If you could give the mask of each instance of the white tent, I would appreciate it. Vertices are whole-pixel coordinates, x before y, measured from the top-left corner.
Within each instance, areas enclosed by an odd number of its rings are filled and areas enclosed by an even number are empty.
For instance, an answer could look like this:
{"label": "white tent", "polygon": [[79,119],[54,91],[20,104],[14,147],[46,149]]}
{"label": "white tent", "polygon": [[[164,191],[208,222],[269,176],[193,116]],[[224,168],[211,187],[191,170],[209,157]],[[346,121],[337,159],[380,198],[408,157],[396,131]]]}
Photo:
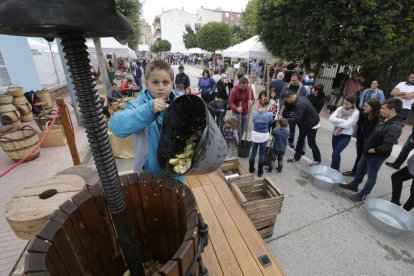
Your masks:
{"label": "white tent", "polygon": [[191,48],[186,51],[185,52],[189,54],[201,54],[206,53],[206,51],[199,48]]}
{"label": "white tent", "polygon": [[[129,47],[118,42],[115,38],[111,37],[103,37],[102,39],[101,37],[101,42],[102,52],[105,53],[113,53],[119,55],[123,55],[127,56],[131,53]],[[86,45],[88,46],[88,51],[91,52],[95,52],[95,46],[92,39],[87,39]]]}
{"label": "white tent", "polygon": [[252,37],[247,40],[223,50],[222,56],[226,57],[243,58],[249,59],[247,58],[258,58],[270,60],[275,58],[265,47],[262,42],[260,42],[258,35]]}
{"label": "white tent", "polygon": [[138,51],[150,51],[150,49],[149,45],[145,44],[139,44],[138,47]]}

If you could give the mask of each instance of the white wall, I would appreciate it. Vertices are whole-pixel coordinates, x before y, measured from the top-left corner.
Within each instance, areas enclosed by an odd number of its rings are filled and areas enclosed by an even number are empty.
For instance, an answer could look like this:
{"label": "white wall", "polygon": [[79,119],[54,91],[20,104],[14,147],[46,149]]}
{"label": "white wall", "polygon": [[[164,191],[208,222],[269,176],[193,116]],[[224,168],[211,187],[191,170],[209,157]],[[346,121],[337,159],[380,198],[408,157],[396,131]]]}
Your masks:
{"label": "white wall", "polygon": [[206,9],[204,7],[200,7],[200,10],[199,8],[196,15],[197,17],[198,23],[202,24],[200,25],[202,26],[210,22],[222,22],[222,14],[221,12],[217,12]]}
{"label": "white wall", "polygon": [[180,9],[174,9],[164,13],[160,15],[161,27],[161,35],[162,39],[168,40],[172,45],[171,52],[178,52],[183,51],[186,49],[184,45],[183,38],[183,34],[185,30],[185,25],[188,24],[194,29],[195,27],[196,19],[195,15],[193,15]]}
{"label": "white wall", "polygon": [[12,82],[13,83],[23,87],[24,91],[37,90],[42,89],[41,83],[38,76],[30,48],[28,43],[26,37],[13,36],[5,35],[0,35],[0,48],[9,74]]}
{"label": "white wall", "polygon": [[49,87],[60,84],[66,83],[66,81],[59,53],[53,53],[53,57],[55,62],[56,70],[53,63],[52,56],[50,52],[41,52],[33,51],[33,57],[37,71],[39,75],[40,81],[43,87]]}

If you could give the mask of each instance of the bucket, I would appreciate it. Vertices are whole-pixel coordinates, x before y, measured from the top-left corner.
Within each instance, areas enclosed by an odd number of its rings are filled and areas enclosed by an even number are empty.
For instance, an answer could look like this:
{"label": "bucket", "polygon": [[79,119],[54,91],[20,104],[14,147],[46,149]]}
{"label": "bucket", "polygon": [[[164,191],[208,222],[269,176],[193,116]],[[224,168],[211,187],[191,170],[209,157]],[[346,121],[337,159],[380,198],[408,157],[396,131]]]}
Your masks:
{"label": "bucket", "polygon": [[12,100],[13,105],[17,106],[18,105],[23,105],[27,103],[28,103],[28,101],[26,97],[24,96],[19,96],[17,97],[13,97],[13,102]]}
{"label": "bucket", "polygon": [[1,105],[8,104],[12,104],[13,98],[11,95],[6,94],[2,94],[1,96],[0,94],[0,103]]}
{"label": "bucket", "polygon": [[17,111],[17,108],[12,104],[3,104],[5,105],[0,105],[0,114],[7,113],[5,112],[10,112]]}
{"label": "bucket", "polygon": [[[209,173],[220,167],[226,157],[227,151],[227,145],[219,129],[211,115],[206,105],[202,99],[193,95],[182,95],[172,102],[165,112],[163,122],[161,128],[161,132],[157,155],[159,167],[165,174],[173,176],[182,175],[192,175]],[[190,155],[191,161],[191,165],[189,169],[180,173],[174,172],[174,166],[169,163],[171,159],[177,158],[175,154],[182,154],[185,150],[185,148],[190,137],[194,137],[194,150],[192,155]]]}
{"label": "bucket", "polygon": [[20,112],[16,110],[14,111],[6,112],[2,114],[1,115],[0,117],[2,122],[6,125],[8,125],[14,123],[20,119],[21,117]]}
{"label": "bucket", "polygon": [[251,142],[246,140],[242,140],[238,146],[237,148],[237,152],[238,156],[242,158],[246,158],[249,157],[250,151],[252,144]]}
{"label": "bucket", "polygon": [[26,104],[18,105],[16,105],[17,110],[19,111],[21,115],[25,115],[30,113],[32,112],[32,108],[31,104],[27,102]]}
{"label": "bucket", "polygon": [[43,90],[37,91],[37,94],[40,99],[44,102],[46,103],[48,108],[52,108],[53,106],[53,105],[50,94],[48,90],[44,88]]}
{"label": "bucket", "polygon": [[24,115],[21,116],[21,121],[24,122],[28,122],[34,120],[34,118],[33,113],[29,112],[31,113],[28,113]]}
{"label": "bucket", "polygon": [[[121,176],[126,205],[132,226],[131,232],[137,237],[136,243],[146,270],[145,275],[208,275],[207,270],[203,262],[201,253],[208,242],[208,227],[197,210],[197,205],[193,193],[188,187],[170,179],[163,179],[158,176],[142,173],[138,177],[133,173]],[[30,243],[24,266],[24,275],[130,275],[126,273],[127,267],[122,253],[102,186],[98,183],[72,196],[71,199],[56,207],[55,211]]]}
{"label": "bucket", "polygon": [[[0,136],[0,145],[4,151],[13,161],[17,162],[23,158],[32,151],[39,141],[37,131],[30,126],[26,125],[18,129],[10,131]],[[25,161],[30,161],[36,159],[40,154],[40,147]]]}
{"label": "bucket", "polygon": [[22,95],[24,95],[23,88],[17,85],[12,84],[8,87],[7,92],[8,94],[14,97],[24,96]]}

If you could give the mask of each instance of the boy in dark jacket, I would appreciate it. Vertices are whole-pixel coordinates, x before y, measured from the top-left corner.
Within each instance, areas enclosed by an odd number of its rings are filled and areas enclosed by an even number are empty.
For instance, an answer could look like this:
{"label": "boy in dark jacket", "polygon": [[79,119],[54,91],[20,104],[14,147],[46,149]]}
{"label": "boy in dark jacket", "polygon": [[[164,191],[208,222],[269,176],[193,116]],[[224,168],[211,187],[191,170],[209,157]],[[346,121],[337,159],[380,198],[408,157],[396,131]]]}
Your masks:
{"label": "boy in dark jacket", "polygon": [[358,185],[362,182],[365,174],[369,175],[367,181],[364,187],[360,192],[355,194],[349,198],[353,201],[362,201],[371,191],[376,183],[377,174],[382,164],[391,154],[393,145],[396,143],[402,131],[403,125],[400,118],[397,116],[402,108],[402,101],[396,98],[389,98],[383,102],[380,112],[385,121],[378,123],[365,145],[363,154],[358,164],[356,174],[354,180],[348,184],[339,184],[343,188],[358,192]]}
{"label": "boy in dark jacket", "polygon": [[270,176],[272,173],[273,169],[276,158],[278,162],[277,170],[278,174],[282,174],[283,163],[283,159],[288,143],[289,131],[288,124],[287,120],[283,119],[282,119],[278,121],[278,123],[279,127],[275,129],[272,133],[274,137],[274,141],[272,147],[272,159],[269,167],[267,172]]}
{"label": "boy in dark jacket", "polygon": [[[285,102],[292,105],[294,112],[292,112],[289,118],[286,118],[289,123],[294,123],[298,125],[299,130],[299,134],[295,153],[294,158],[288,159],[287,162],[295,162],[299,161],[303,153],[303,149],[305,137],[309,138],[308,139],[308,145],[312,150],[314,161],[310,166],[318,165],[321,161],[321,155],[318,147],[316,143],[316,136],[317,130],[320,126],[320,119],[318,114],[315,108],[306,96],[299,96],[292,91],[287,90],[284,97]],[[278,119],[283,118],[280,115]]]}

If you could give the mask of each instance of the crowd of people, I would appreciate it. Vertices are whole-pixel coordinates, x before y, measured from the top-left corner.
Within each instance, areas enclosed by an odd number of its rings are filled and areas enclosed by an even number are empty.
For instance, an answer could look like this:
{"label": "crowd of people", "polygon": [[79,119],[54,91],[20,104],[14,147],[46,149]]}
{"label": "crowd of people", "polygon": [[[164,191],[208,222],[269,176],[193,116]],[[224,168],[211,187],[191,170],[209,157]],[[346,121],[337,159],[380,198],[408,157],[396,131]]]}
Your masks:
{"label": "crowd of people", "polygon": [[[250,82],[253,78],[244,71],[231,66],[228,70],[217,69],[211,77],[209,70],[204,70],[198,84],[201,97],[208,105],[218,101],[223,114],[217,114],[219,127],[228,145],[228,157],[234,157],[247,129],[246,126],[251,115],[253,126],[250,138],[252,145],[249,157],[249,171],[261,177],[265,170],[270,175],[275,170],[282,174],[284,156],[288,145],[296,150],[294,156],[286,160],[288,163],[299,162],[306,149],[306,143],[312,151],[313,159],[310,166],[318,165],[323,161],[317,142],[317,132],[320,126],[319,112],[323,109],[325,93],[323,85],[315,83],[315,71],[309,71],[303,76],[293,72],[290,76],[290,80],[286,82],[284,70],[276,71],[270,85],[270,94],[263,90],[256,96]],[[338,91],[339,99],[329,99],[330,107],[334,106],[340,101],[340,105],[332,108],[329,120],[333,126],[332,135],[332,157],[330,167],[339,171],[341,167],[341,152],[348,146],[352,136],[356,137],[356,159],[353,166],[342,174],[355,178],[348,184],[342,184],[341,187],[356,192],[349,198],[354,201],[360,201],[369,194],[375,185],[378,172],[384,162],[388,158],[402,131],[402,121],[407,115],[405,109],[414,102],[414,72],[410,73],[406,81],[399,84],[390,92],[393,97],[385,99],[383,91],[378,89],[378,81],[372,81],[370,87],[364,90],[355,79],[358,74],[353,71],[348,78],[349,69],[345,68],[335,79],[331,89]],[[115,114],[111,120],[110,125],[114,134],[123,137],[134,134],[137,140],[135,168],[137,172],[143,171],[159,172],[156,163],[156,144],[159,138],[159,128],[166,101],[187,93],[190,86],[189,78],[184,72],[184,66],[180,65],[178,74],[174,77],[168,63],[157,60],[151,62],[148,67],[149,72],[145,76],[146,89],[136,99],[129,102],[125,111]],[[402,182],[413,178],[410,167],[405,167],[392,175],[393,189],[392,203],[399,204]],[[414,146],[414,127],[413,132],[403,149],[401,158],[387,165],[398,169]],[[271,140],[271,156],[270,161],[265,168],[265,150]],[[411,187],[411,195],[404,208],[409,211],[414,205],[414,193]],[[366,174],[368,179],[360,192],[358,187]],[[295,145],[294,141],[296,126],[299,131]]]}

